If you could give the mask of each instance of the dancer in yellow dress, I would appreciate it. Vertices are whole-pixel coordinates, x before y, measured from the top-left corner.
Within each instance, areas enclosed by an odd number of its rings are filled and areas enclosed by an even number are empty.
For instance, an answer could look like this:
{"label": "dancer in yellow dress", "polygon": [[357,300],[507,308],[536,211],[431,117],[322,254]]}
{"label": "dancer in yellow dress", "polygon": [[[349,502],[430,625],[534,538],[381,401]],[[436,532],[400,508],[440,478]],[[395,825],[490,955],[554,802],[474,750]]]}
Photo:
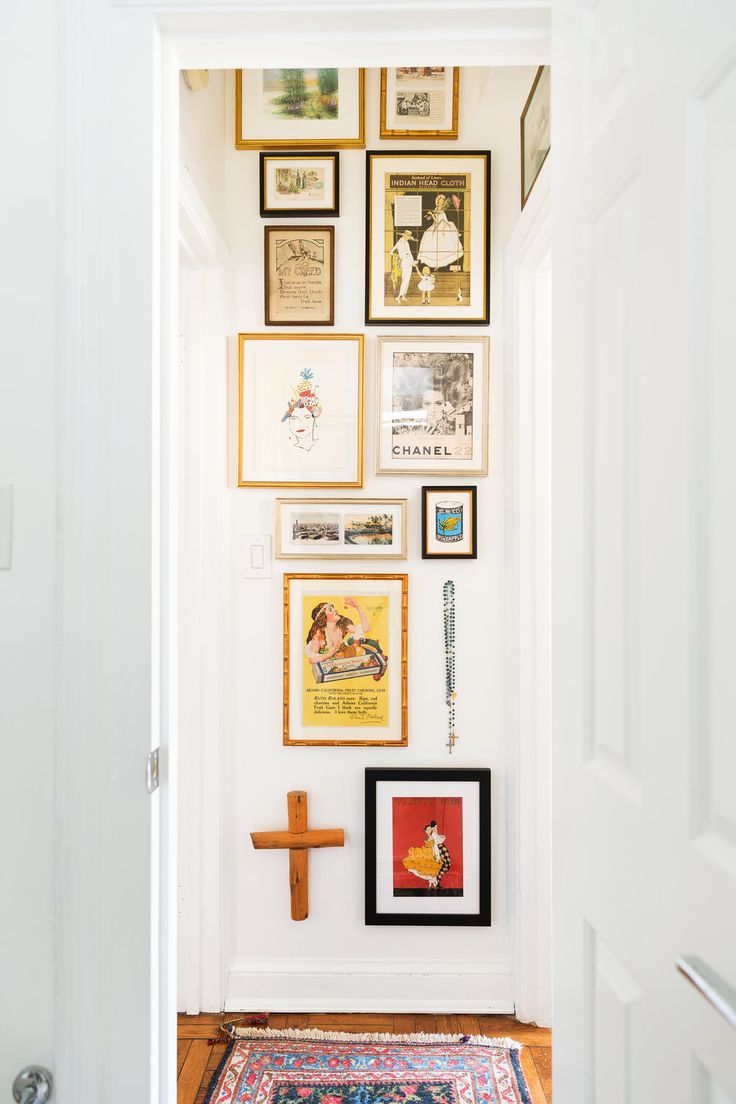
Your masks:
{"label": "dancer in yellow dress", "polygon": [[432,820],[425,828],[425,843],[420,847],[409,848],[408,854],[403,860],[404,867],[419,878],[428,882],[429,888],[434,889],[440,888],[441,878],[450,867],[451,863],[448,849],[445,844],[446,837],[437,832],[437,822]]}

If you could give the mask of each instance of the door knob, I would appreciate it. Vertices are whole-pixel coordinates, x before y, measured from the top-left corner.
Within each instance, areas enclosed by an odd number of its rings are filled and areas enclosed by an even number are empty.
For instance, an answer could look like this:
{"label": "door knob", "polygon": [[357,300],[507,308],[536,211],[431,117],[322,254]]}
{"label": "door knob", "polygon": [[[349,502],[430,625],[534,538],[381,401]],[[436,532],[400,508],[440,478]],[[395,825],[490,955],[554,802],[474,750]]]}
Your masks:
{"label": "door knob", "polygon": [[42,1067],[31,1066],[24,1069],[17,1075],[12,1087],[13,1097],[17,1104],[44,1104],[51,1099],[53,1087],[53,1079],[51,1073],[46,1069]]}

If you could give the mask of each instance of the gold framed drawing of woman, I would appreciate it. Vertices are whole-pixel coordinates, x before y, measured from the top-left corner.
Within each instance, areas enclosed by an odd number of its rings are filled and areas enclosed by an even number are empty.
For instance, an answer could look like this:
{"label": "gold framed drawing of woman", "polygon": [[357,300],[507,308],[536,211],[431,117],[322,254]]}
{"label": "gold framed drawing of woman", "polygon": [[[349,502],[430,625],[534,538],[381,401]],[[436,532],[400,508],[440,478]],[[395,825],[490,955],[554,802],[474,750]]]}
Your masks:
{"label": "gold framed drawing of woman", "polygon": [[382,150],[367,152],[366,277],[366,323],[483,324],[489,321],[489,230],[491,151],[393,152]]}

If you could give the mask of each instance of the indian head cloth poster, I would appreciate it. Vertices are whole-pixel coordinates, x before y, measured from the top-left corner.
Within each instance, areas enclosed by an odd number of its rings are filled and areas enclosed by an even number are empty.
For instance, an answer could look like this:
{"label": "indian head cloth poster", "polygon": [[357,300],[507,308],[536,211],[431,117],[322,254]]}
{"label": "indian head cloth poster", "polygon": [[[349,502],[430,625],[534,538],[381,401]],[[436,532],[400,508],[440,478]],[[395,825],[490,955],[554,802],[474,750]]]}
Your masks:
{"label": "indian head cloth poster", "polygon": [[463,796],[393,796],[392,802],[393,897],[462,897],[464,892],[463,851]]}

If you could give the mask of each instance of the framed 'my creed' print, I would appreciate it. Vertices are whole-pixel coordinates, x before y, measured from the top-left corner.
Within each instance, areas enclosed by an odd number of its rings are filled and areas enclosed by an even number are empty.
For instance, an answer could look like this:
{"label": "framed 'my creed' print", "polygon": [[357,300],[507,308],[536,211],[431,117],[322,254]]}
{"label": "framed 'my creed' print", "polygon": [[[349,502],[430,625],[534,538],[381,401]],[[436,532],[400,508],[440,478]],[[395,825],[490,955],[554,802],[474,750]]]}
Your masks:
{"label": "framed 'my creed' print", "polygon": [[490,855],[491,819],[490,769],[366,769],[365,776],[365,921],[367,925],[426,925],[491,926]]}

